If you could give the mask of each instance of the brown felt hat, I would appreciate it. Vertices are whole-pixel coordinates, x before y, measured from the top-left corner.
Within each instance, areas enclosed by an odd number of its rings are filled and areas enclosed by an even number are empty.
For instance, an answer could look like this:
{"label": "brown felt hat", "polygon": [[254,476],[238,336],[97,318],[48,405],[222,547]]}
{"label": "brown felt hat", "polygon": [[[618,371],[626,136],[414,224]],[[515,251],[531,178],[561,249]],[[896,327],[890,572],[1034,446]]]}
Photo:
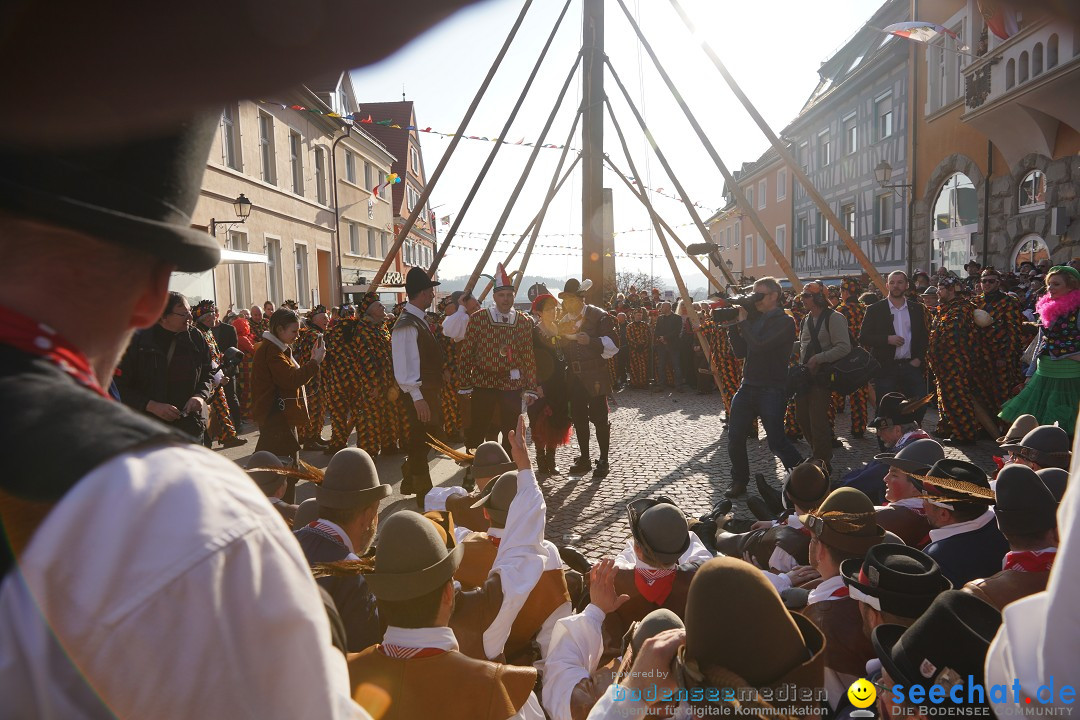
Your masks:
{"label": "brown felt hat", "polygon": [[860,490],[849,487],[841,487],[831,493],[815,512],[800,516],[800,520],[821,543],[844,552],[859,554],[864,554],[869,548],[882,542],[886,533],[876,522],[875,508],[871,500]]}
{"label": "brown felt hat", "polygon": [[347,509],[369,505],[389,496],[391,489],[389,485],[381,484],[374,462],[364,450],[357,448],[346,448],[336,452],[326,469],[322,483],[315,489],[315,496],[321,508]]}
{"label": "brown felt hat", "polygon": [[374,571],[365,575],[365,580],[377,599],[389,601],[405,601],[426,595],[441,587],[451,579],[461,562],[465,546],[458,544],[448,551],[445,531],[441,533],[435,522],[416,512],[405,510],[392,515],[383,522],[379,532],[375,560]]}
{"label": "brown felt hat", "polygon": [[284,465],[278,456],[268,451],[257,451],[249,458],[246,467],[248,474],[264,492],[276,490],[287,479],[284,474],[272,472],[273,469],[282,469]]}
{"label": "brown felt hat", "polygon": [[816,507],[822,502],[829,492],[829,483],[828,478],[820,466],[814,460],[809,460],[791,469],[784,481],[783,492],[794,502],[803,507]]}
{"label": "brown felt hat", "polygon": [[493,441],[485,441],[478,446],[473,456],[472,467],[473,477],[477,479],[493,478],[505,472],[516,470],[516,466],[500,443]]}
{"label": "brown felt hat", "polygon": [[665,498],[652,499],[642,498],[627,504],[627,510],[633,539],[650,555],[663,565],[670,565],[676,563],[689,547],[691,542],[687,518],[679,508]]}
{"label": "brown felt hat", "polygon": [[739,559],[718,557],[704,563],[696,572],[689,589],[684,617],[687,631],[683,661],[691,675],[709,675],[711,670],[721,668],[740,677],[751,687],[765,687],[791,682],[800,687],[818,687],[823,680],[824,635],[808,620],[787,610],[775,589],[755,567]]}

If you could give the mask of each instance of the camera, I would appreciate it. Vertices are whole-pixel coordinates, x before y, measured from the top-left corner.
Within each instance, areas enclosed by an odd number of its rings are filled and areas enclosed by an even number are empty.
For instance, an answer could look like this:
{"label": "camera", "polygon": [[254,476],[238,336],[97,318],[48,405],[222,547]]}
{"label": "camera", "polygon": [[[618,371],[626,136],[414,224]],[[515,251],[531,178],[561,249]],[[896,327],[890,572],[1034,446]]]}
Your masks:
{"label": "camera", "polygon": [[738,320],[738,311],[740,307],[752,314],[756,312],[755,304],[763,299],[765,295],[759,292],[744,292],[743,294],[725,297],[721,300],[728,306],[712,309],[712,320],[717,323],[726,323]]}
{"label": "camera", "polygon": [[229,347],[224,350],[222,354],[222,360],[219,367],[227,376],[232,376],[243,361],[245,357],[245,353],[234,347]]}

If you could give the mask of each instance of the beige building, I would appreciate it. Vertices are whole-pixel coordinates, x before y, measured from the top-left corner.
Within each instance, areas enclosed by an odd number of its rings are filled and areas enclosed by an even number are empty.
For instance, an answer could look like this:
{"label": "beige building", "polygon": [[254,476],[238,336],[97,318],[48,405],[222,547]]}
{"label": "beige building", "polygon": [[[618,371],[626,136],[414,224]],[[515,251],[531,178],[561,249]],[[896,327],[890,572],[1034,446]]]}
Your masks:
{"label": "beige building", "polygon": [[[393,210],[386,198],[372,199],[371,189],[384,181],[395,159],[386,148],[359,126],[340,119],[356,110],[356,99],[346,72],[274,97],[274,102],[239,101],[223,108],[219,129],[209,155],[200,198],[193,215],[193,226],[204,227],[223,244],[223,262],[214,271],[196,275],[176,274],[171,285],[194,301],[212,296],[223,310],[230,306],[241,308],[270,301],[277,307],[286,299],[293,299],[303,308],[340,303],[340,285],[352,283],[377,269],[392,242]],[[233,204],[241,194],[251,202],[250,216],[240,223]]]}

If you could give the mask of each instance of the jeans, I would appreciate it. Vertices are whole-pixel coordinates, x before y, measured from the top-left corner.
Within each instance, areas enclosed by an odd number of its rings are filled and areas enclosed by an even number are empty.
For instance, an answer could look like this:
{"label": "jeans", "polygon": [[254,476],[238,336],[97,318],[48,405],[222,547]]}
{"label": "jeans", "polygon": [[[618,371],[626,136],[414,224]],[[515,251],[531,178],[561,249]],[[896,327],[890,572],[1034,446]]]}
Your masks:
{"label": "jeans", "polygon": [[678,343],[676,339],[665,344],[657,343],[656,348],[657,361],[656,370],[656,384],[661,385],[666,384],[666,370],[667,366],[671,367],[676,388],[684,384]]}
{"label": "jeans", "polygon": [[750,435],[755,417],[760,417],[767,436],[769,448],[782,462],[785,467],[790,469],[801,463],[803,458],[784,433],[784,419],[787,403],[782,383],[778,386],[753,386],[743,383],[732,399],[728,427],[728,449],[733,485],[746,487],[750,478],[749,464],[746,445]]}
{"label": "jeans", "polygon": [[[909,361],[892,361],[883,365],[877,377],[872,380],[877,398],[879,402],[884,395],[890,392],[899,392],[910,400],[920,399],[927,394],[927,382],[924,374],[925,360],[917,367],[913,367]],[[917,420],[921,423],[926,411],[926,405],[916,411]]]}

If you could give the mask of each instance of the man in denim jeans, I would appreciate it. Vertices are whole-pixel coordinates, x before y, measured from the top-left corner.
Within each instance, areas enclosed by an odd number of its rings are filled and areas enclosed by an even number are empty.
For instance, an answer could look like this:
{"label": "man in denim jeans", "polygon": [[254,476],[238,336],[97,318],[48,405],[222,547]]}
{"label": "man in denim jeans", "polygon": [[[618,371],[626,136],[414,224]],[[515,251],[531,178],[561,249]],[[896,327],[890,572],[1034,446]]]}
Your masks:
{"label": "man in denim jeans", "polygon": [[754,304],[755,312],[749,315],[745,309],[740,309],[738,323],[729,331],[730,344],[736,358],[744,359],[742,384],[732,399],[728,427],[728,452],[731,464],[732,486],[724,493],[728,498],[744,495],[750,476],[746,444],[750,435],[755,417],[760,417],[767,435],[769,448],[789,470],[804,460],[784,433],[784,417],[787,401],[785,390],[788,362],[796,336],[795,323],[780,306],[781,288],[775,278],[767,277],[756,282],[753,287],[757,300]]}

